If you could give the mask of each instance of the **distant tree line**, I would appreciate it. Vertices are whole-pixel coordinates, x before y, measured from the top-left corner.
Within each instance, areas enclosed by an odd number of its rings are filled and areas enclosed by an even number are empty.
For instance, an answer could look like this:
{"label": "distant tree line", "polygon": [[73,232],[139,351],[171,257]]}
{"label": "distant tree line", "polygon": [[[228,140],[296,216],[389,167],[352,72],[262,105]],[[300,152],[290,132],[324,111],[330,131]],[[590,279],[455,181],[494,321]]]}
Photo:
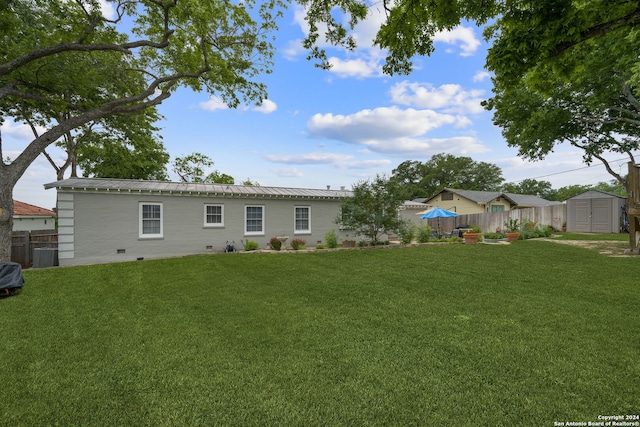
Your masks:
{"label": "distant tree line", "polygon": [[590,189],[596,189],[620,195],[626,196],[625,185],[616,179],[606,182],[600,182],[595,185],[574,185],[553,189],[551,182],[527,179],[514,183],[505,182],[500,168],[494,164],[483,162],[477,162],[469,157],[459,157],[449,154],[436,154],[430,159],[424,162],[409,160],[402,162],[393,171],[387,182],[393,193],[398,195],[402,200],[410,200],[430,197],[444,188],[453,188],[462,190],[497,191],[538,196],[551,201],[562,201],[581,193]]}
{"label": "distant tree line", "polygon": [[404,201],[431,197],[444,188],[453,188],[461,190],[492,191],[532,195],[538,196],[551,201],[562,201],[588,190],[595,189],[626,196],[625,186],[619,181],[601,182],[594,186],[582,185],[573,185],[554,190],[550,182],[526,179],[516,183],[504,183],[501,170],[498,166],[484,162],[477,162],[468,157],[457,157],[450,154],[436,154],[427,162],[409,161],[402,162],[393,172],[391,176],[378,175],[374,178],[357,182],[352,188],[353,196],[343,199],[340,213],[335,222],[357,235],[365,236],[372,244],[377,244],[381,235],[391,233],[398,233],[409,225],[407,221],[398,218],[397,209]]}

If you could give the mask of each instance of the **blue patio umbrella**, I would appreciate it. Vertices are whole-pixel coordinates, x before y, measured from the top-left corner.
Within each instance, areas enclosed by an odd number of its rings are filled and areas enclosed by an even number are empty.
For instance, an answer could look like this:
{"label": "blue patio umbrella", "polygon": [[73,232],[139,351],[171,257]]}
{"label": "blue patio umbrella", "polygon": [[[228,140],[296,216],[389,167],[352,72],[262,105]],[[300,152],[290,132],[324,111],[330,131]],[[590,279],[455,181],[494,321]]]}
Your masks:
{"label": "blue patio umbrella", "polygon": [[426,212],[419,217],[421,219],[431,219],[438,218],[438,230],[440,227],[439,218],[456,217],[459,215],[457,213],[446,210],[439,207],[436,207]]}

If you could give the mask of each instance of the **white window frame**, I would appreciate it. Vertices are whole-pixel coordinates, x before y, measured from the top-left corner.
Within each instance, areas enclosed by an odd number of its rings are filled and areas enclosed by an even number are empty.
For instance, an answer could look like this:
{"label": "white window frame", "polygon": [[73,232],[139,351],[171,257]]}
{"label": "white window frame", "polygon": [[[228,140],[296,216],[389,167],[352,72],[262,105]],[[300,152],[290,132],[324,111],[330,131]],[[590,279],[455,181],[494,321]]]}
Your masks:
{"label": "white window frame", "polygon": [[[159,202],[139,202],[139,239],[148,239],[163,238],[163,221],[164,223],[163,203]],[[151,220],[143,218],[143,214],[144,206],[159,206],[159,210],[160,218],[158,219],[160,226],[160,233],[143,233],[144,229],[143,224],[145,220]]]}
{"label": "white window frame", "polygon": [[[264,236],[266,227],[265,214],[265,205],[245,205],[244,210],[244,235],[251,236]],[[260,217],[261,225],[261,231],[250,231],[247,229],[248,223],[247,224],[248,218],[248,212],[249,208],[261,208],[261,219]]]}
{"label": "white window frame", "polygon": [[[294,234],[311,234],[311,206],[307,205],[306,206],[302,205],[298,206],[294,206]],[[297,217],[297,213],[298,209],[306,209],[307,211],[307,224],[309,226],[305,229],[298,229],[297,226],[298,226],[297,222],[298,218]]]}
{"label": "white window frame", "polygon": [[[217,228],[224,227],[224,204],[208,203],[204,205],[204,227],[209,228]],[[211,223],[207,222],[208,216],[208,207],[220,207],[221,222],[219,223]]]}

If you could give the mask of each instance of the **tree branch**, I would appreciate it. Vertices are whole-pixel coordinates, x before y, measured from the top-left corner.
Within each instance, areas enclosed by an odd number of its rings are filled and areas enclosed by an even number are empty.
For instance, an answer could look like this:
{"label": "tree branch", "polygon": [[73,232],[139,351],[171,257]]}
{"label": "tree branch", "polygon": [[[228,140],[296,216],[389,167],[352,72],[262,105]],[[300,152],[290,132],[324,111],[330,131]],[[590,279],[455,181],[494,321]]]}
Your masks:
{"label": "tree branch", "polygon": [[627,26],[634,27],[640,22],[640,3],[632,12],[631,12],[625,16],[593,26],[581,31],[578,39],[557,44],[550,56],[557,56],[570,48],[587,40],[604,35],[613,30]]}

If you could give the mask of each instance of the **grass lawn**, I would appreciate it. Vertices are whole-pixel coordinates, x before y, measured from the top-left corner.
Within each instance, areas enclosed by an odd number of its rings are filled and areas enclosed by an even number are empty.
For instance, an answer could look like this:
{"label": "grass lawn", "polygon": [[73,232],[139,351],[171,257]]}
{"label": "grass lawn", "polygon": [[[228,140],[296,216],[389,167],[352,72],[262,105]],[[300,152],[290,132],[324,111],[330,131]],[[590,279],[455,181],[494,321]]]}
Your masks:
{"label": "grass lawn", "polygon": [[502,426],[554,426],[554,422],[597,421],[599,415],[627,415],[640,413],[640,258],[608,258],[590,250],[540,241],[522,241],[509,245],[452,245],[373,250],[279,254],[231,254],[94,266],[24,271],[26,285],[21,294],[0,301],[0,357],[2,361],[0,425],[42,426],[278,425],[283,426],[339,425]]}
{"label": "grass lawn", "polygon": [[592,233],[574,233],[564,232],[560,233],[554,233],[556,238],[560,240],[575,240],[598,241],[612,241],[629,242],[629,234],[623,233],[596,234]]}

